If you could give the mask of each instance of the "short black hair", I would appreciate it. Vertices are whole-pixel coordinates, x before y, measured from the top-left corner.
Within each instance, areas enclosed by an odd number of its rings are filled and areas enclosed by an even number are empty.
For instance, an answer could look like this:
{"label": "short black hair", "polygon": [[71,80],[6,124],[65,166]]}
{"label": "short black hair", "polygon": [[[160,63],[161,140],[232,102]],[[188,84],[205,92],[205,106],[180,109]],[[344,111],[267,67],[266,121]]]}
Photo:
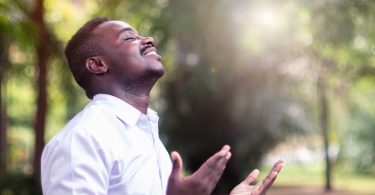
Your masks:
{"label": "short black hair", "polygon": [[90,20],[83,25],[72,37],[67,44],[65,51],[65,55],[70,69],[75,79],[79,86],[80,86],[86,91],[86,95],[88,95],[89,79],[89,75],[85,67],[85,62],[87,58],[100,54],[101,49],[98,38],[94,36],[92,32],[96,27],[105,22],[109,21],[109,19],[105,17],[98,17]]}

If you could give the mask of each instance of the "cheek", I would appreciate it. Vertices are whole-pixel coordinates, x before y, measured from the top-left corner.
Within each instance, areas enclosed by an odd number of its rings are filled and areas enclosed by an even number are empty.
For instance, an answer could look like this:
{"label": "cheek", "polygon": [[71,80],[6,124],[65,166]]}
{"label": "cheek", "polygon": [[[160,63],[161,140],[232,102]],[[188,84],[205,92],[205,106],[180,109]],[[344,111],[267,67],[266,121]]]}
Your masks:
{"label": "cheek", "polygon": [[113,53],[112,58],[114,63],[118,66],[140,66],[143,62],[143,57],[141,56],[138,48],[126,48],[128,49],[123,49]]}
{"label": "cheek", "polygon": [[118,58],[117,63],[113,64],[114,66],[114,71],[122,75],[126,75],[131,77],[133,76],[137,76],[141,74],[143,74],[146,64],[141,57],[140,57],[136,55],[126,55],[124,54],[115,58]]}

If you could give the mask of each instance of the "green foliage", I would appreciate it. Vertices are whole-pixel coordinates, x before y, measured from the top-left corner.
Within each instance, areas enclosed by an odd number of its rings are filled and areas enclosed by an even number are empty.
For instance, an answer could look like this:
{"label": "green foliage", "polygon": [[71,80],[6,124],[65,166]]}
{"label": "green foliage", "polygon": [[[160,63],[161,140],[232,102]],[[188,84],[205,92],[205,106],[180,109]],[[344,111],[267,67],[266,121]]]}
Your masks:
{"label": "green foliage", "polygon": [[375,133],[375,124],[373,119],[375,116],[375,108],[372,99],[374,98],[375,94],[373,87],[375,83],[373,78],[365,77],[353,85],[353,89],[351,95],[352,105],[350,109],[352,116],[350,120],[343,136],[344,143],[342,147],[343,152],[342,157],[346,165],[353,167],[356,172],[368,174],[375,174],[375,143],[374,139]]}
{"label": "green foliage", "polygon": [[[173,68],[163,88],[166,108],[162,116],[162,130],[167,138],[168,146],[181,152],[186,160],[188,169],[192,171],[197,169],[204,160],[225,144],[232,145],[233,157],[232,161],[228,166],[217,191],[228,191],[246,175],[250,169],[257,167],[264,154],[287,136],[291,132],[295,132],[302,129],[306,131],[306,126],[301,123],[303,119],[298,101],[290,96],[286,77],[280,74],[278,65],[282,63],[286,57],[282,55],[289,51],[282,46],[286,42],[280,41],[248,55],[240,54],[243,45],[238,42],[241,38],[237,29],[245,28],[239,24],[233,23],[230,15],[235,13],[237,7],[246,6],[250,7],[254,4],[239,1],[235,4],[229,4],[225,1],[218,1],[214,4],[210,4],[210,12],[206,9],[210,1],[171,1],[166,11],[174,13],[169,26],[171,38],[175,44],[176,57]],[[292,109],[298,110],[296,115],[291,114]]]}
{"label": "green foliage", "polygon": [[[243,0],[228,1],[224,0],[168,0],[131,0],[61,1],[45,0],[46,20],[53,34],[53,40],[56,46],[49,64],[48,85],[49,96],[46,141],[57,132],[88,101],[83,92],[75,83],[66,65],[62,51],[66,42],[81,24],[93,16],[102,15],[129,22],[143,35],[155,36],[158,43],[158,51],[162,54],[167,73],[153,93],[153,103],[161,113],[161,135],[170,150],[175,149],[181,152],[189,171],[194,171],[206,159],[224,144],[232,145],[233,156],[218,191],[226,191],[241,180],[251,168],[257,167],[264,154],[293,133],[320,132],[318,116],[320,109],[316,87],[318,76],[325,78],[330,111],[329,120],[330,140],[341,148],[337,159],[357,172],[374,174],[374,112],[373,94],[375,69],[374,45],[375,41],[374,14],[375,3],[369,0],[313,1],[288,0],[284,1],[271,0],[267,1]],[[29,143],[35,109],[35,83],[37,72],[34,65],[35,55],[32,47],[35,42],[31,35],[37,30],[29,21],[27,13],[34,1],[4,0],[0,2],[0,24],[1,46],[6,49],[5,57],[10,63],[0,63],[6,72],[4,76],[6,85],[1,87],[6,93],[8,119],[11,141],[18,140],[10,149],[11,162],[17,165],[8,167],[13,170],[24,171],[24,166],[16,163],[17,159],[31,160],[27,158],[18,158],[22,152],[16,148],[18,142],[31,154],[33,146]],[[29,185],[29,179],[13,179],[14,183]],[[27,136],[21,135],[13,136],[19,132],[28,132]]]}
{"label": "green foliage", "polygon": [[341,152],[339,158],[343,164],[350,164],[354,171],[362,173],[374,173],[374,144],[372,139],[374,126],[372,121],[373,115],[373,108],[372,97],[374,82],[370,79],[374,75],[372,70],[374,65],[373,60],[374,28],[370,25],[374,19],[374,14],[368,10],[375,6],[374,1],[311,1],[306,4],[315,16],[311,24],[314,34],[314,42],[312,46],[312,50],[316,59],[316,63],[321,64],[324,68],[330,91],[330,100],[332,103],[331,128],[335,129],[334,134],[338,134],[339,140],[336,140],[341,147]]}
{"label": "green foliage", "polygon": [[35,178],[29,175],[19,174],[3,174],[5,175],[0,175],[0,194],[4,194],[25,195],[38,195],[42,194],[40,187],[39,188],[40,185],[36,183]]}

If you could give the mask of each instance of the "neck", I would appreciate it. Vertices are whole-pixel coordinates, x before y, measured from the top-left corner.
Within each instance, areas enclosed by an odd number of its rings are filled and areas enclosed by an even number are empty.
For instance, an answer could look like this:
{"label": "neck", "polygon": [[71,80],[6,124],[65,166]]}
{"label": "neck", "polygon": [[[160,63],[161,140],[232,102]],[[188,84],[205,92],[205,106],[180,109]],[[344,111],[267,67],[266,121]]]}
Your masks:
{"label": "neck", "polygon": [[99,93],[111,95],[121,99],[137,109],[142,113],[147,114],[147,110],[149,105],[149,96],[152,88],[161,75],[153,75],[155,76],[145,75],[147,76],[139,77],[136,79],[129,79],[126,77],[121,80],[122,81],[115,80],[111,77],[107,77],[107,79],[97,79],[100,77],[94,77],[91,81],[91,86],[88,94],[99,94]]}
{"label": "neck", "polygon": [[154,83],[146,85],[145,84],[138,86],[136,86],[126,87],[114,84],[110,85],[106,84],[101,84],[105,82],[98,82],[93,89],[89,91],[89,94],[92,94],[92,96],[96,94],[106,94],[114,96],[126,102],[137,109],[141,112],[145,114],[147,114],[147,110],[149,105],[149,98],[150,92]]}
{"label": "neck", "polygon": [[141,112],[145,114],[147,114],[147,110],[149,105],[149,94],[135,94],[120,90],[116,91],[113,91],[113,93],[107,93],[121,99],[137,109]]}

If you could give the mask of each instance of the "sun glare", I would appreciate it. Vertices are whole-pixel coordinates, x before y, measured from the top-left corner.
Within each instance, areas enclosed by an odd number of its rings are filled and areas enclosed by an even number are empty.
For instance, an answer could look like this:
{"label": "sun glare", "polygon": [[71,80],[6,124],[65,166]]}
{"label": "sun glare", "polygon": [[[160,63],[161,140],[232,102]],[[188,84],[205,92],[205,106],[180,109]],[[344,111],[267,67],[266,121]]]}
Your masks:
{"label": "sun glare", "polygon": [[275,24],[275,16],[273,11],[269,9],[265,9],[260,12],[260,18],[259,16],[260,21],[258,22],[260,22],[264,25],[269,26],[271,26]]}

